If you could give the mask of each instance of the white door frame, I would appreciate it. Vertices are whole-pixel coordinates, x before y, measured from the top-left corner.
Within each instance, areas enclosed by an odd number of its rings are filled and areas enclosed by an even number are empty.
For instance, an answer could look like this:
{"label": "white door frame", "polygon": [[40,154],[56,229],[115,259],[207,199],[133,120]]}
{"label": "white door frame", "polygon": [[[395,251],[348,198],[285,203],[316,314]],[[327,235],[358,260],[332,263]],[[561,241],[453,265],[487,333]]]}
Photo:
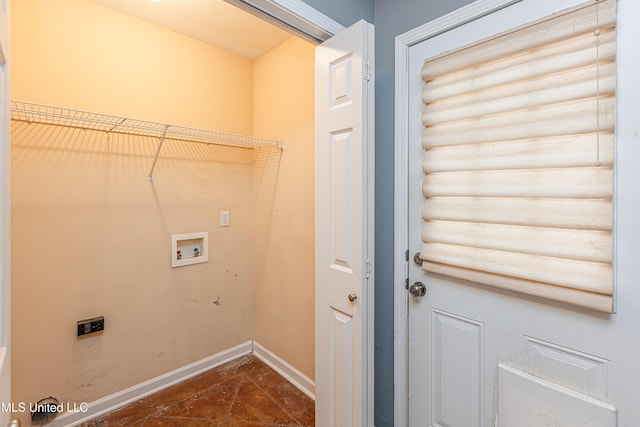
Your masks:
{"label": "white door frame", "polygon": [[[11,212],[10,205],[10,129],[9,94],[10,86],[9,81],[10,71],[9,60],[10,56],[9,9],[9,0],[0,1],[0,66],[4,68],[4,78],[0,79],[1,90],[0,105],[0,256],[0,401],[9,402],[11,397],[10,348],[10,340],[11,330],[10,326],[11,312],[10,298],[11,290],[11,275],[10,271],[11,263],[10,216]],[[0,426],[8,425],[11,418],[11,412],[1,411],[0,416]]]}
{"label": "white door frame", "polygon": [[315,43],[320,43],[325,41],[332,36],[345,29],[345,27],[301,0],[224,0],[227,2],[238,7],[275,25]]}
{"label": "white door frame", "polygon": [[408,67],[409,51],[411,47],[421,42],[523,0],[477,0],[470,4],[400,35],[395,38],[395,49],[394,152],[395,156],[394,173],[394,385],[394,425],[400,427],[408,427],[408,405],[409,399],[408,374],[408,295],[405,287],[408,282],[409,244],[408,238],[409,228],[408,211],[409,193],[408,172],[409,164],[408,151],[409,108],[408,97],[409,83],[408,79],[409,71]]}

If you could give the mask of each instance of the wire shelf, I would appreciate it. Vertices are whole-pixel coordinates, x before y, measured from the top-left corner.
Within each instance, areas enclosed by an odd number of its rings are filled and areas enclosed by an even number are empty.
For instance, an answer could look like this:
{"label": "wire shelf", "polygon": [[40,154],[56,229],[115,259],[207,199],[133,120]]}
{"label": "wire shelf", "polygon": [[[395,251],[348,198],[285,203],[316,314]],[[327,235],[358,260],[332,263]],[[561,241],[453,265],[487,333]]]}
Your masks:
{"label": "wire shelf", "polygon": [[230,133],[175,125],[85,111],[61,107],[15,100],[11,100],[11,120],[38,123],[101,131],[153,137],[201,143],[213,144],[247,148],[270,147],[283,149],[283,142],[269,139]]}
{"label": "wire shelf", "polygon": [[149,182],[153,181],[153,174],[163,143],[167,139],[245,148],[254,148],[267,147],[284,149],[284,142],[251,136],[181,126],[110,115],[42,104],[31,103],[26,101],[10,100],[11,120],[33,123],[37,123],[93,130],[159,138],[159,144],[150,170],[147,177]]}

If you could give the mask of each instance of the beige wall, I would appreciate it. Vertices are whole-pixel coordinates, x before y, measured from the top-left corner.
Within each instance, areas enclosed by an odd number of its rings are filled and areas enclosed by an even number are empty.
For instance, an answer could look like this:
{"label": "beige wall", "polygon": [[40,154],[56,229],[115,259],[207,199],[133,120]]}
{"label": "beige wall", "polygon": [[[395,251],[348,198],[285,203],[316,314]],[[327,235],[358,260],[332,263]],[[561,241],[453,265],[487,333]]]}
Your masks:
{"label": "beige wall", "polygon": [[[12,182],[13,402],[32,402],[51,395],[68,402],[91,401],[223,350],[253,338],[252,190],[253,154],[250,150],[211,147],[168,140],[158,163],[153,184],[145,180],[158,141],[154,139],[101,133],[67,128],[14,122],[12,126]],[[12,3],[12,98],[172,123],[243,133],[253,133],[253,62],[246,59],[103,8],[85,0],[20,0]],[[210,245],[209,263],[173,269],[170,265],[170,234],[208,230]],[[76,320],[105,315],[106,328],[103,334],[76,339]],[[231,228],[219,228],[219,210],[231,211]]]}
{"label": "beige wall", "polygon": [[20,0],[12,3],[12,98],[57,105],[70,106],[80,109],[190,126],[203,127],[248,134],[252,134],[252,61],[242,57],[97,5],[87,0]]}
{"label": "beige wall", "polygon": [[[12,98],[176,124],[285,139],[286,151],[233,149],[175,141],[166,142],[151,183],[146,178],[158,141],[154,139],[16,122],[12,123],[12,182],[13,402],[31,402],[50,395],[69,402],[91,401],[254,338],[310,378],[314,378],[313,165],[313,46],[294,37],[255,62],[101,7],[86,0],[22,0],[12,5]],[[209,231],[209,263],[173,269],[170,265],[170,234]],[[105,315],[106,332],[77,340],[76,320]],[[220,210],[231,211],[231,228],[218,227]]]}
{"label": "beige wall", "polygon": [[255,202],[254,229],[255,250],[254,254],[255,300],[254,329],[255,339],[309,377],[314,378],[314,162],[314,114],[313,110],[314,72],[314,46],[294,37],[257,60],[254,69],[254,131],[261,135],[284,138],[286,147],[280,158],[257,153],[254,172],[254,198]]}

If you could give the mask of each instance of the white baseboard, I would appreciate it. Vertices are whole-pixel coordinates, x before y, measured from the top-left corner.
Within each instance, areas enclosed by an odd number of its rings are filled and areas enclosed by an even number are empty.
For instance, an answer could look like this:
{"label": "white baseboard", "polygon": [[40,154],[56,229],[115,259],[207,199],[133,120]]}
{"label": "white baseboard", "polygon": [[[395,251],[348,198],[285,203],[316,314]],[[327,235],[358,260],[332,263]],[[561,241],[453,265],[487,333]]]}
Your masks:
{"label": "white baseboard", "polygon": [[311,398],[315,400],[315,382],[275,354],[270,351],[255,341],[253,343],[253,354],[285,378],[300,390]]}
{"label": "white baseboard", "polygon": [[44,425],[48,427],[73,427],[127,405],[159,391],[242,356],[253,353],[257,357],[289,381],[300,390],[311,398],[315,400],[315,382],[278,356],[255,341],[248,341],[239,345],[138,384],[89,403],[81,407],[85,412],[69,412],[56,418],[51,422]]}
{"label": "white baseboard", "polygon": [[253,341],[248,341],[239,345],[182,367],[107,396],[87,404],[85,412],[69,412],[46,424],[45,427],[72,427],[112,411],[154,393],[237,358],[251,353],[253,349]]}

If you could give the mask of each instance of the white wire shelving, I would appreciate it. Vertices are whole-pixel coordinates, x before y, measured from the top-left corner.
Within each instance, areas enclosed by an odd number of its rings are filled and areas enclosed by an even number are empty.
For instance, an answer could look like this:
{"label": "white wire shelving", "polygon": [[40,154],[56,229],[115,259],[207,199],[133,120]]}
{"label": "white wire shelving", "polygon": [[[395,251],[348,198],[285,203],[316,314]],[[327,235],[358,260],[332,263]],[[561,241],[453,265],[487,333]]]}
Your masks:
{"label": "white wire shelving", "polygon": [[148,180],[152,182],[152,174],[164,142],[167,139],[245,148],[256,148],[269,147],[283,150],[285,142],[276,140],[238,134],[195,128],[98,113],[72,109],[62,107],[16,100],[10,100],[11,120],[44,124],[100,131],[159,138],[159,143],[151,169],[148,175]]}

